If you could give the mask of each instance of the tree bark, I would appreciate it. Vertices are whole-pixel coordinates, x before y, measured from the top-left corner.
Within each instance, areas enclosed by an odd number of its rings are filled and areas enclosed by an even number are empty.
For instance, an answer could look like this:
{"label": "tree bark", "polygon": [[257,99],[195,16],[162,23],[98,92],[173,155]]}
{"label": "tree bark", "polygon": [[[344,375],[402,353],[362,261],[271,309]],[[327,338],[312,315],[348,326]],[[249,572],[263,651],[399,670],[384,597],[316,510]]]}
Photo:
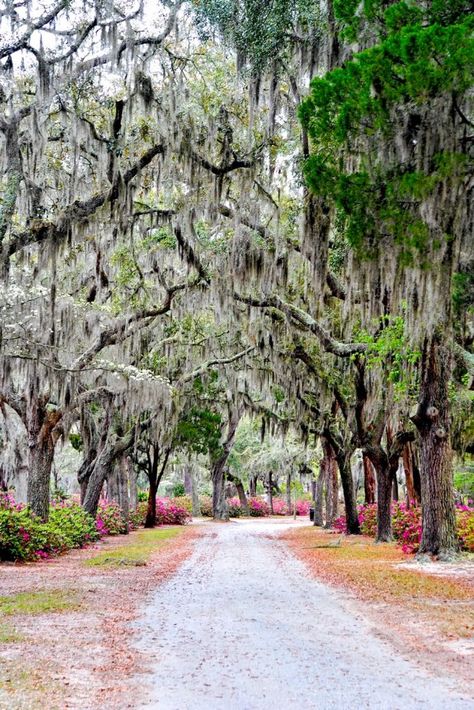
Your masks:
{"label": "tree bark", "polygon": [[419,552],[449,558],[458,548],[456,533],[454,495],[452,477],[452,454],[450,440],[449,385],[452,367],[450,350],[443,342],[442,333],[436,333],[431,340],[426,340],[423,347],[420,399],[417,413],[414,420],[420,435],[420,471],[423,532]]}
{"label": "tree bark", "polygon": [[109,438],[99,453],[95,461],[90,475],[86,493],[84,498],[83,505],[84,510],[95,517],[97,513],[97,509],[104,483],[110,474],[113,463],[119,456],[132,446],[135,436],[135,427],[123,436],[119,437],[114,435]]}
{"label": "tree bark", "polygon": [[244,487],[242,481],[238,477],[231,474],[227,472],[227,479],[232,483],[233,483],[237,491],[242,510],[243,510],[245,515],[249,515],[249,510],[247,497],[245,493]]}
{"label": "tree bark", "polygon": [[47,520],[49,515],[50,493],[50,484],[51,472],[54,455],[54,444],[49,436],[46,440],[38,441],[36,445],[29,450],[28,463],[27,496],[27,502],[31,511],[45,521]]}
{"label": "tree bark", "polygon": [[221,457],[213,464],[211,476],[213,487],[212,506],[213,504],[213,518],[219,520],[229,520],[229,515],[225,492],[225,467],[228,456],[228,454]]}
{"label": "tree bark", "polygon": [[336,457],[332,447],[327,441],[323,446],[325,466],[325,507],[326,519],[324,527],[327,529],[331,529],[337,516],[338,498],[338,482],[337,469],[338,467]]}
{"label": "tree bark", "polygon": [[268,478],[268,501],[270,509],[270,513],[273,515],[274,510],[273,509],[273,475],[272,471],[269,471]]}
{"label": "tree bark", "polygon": [[[147,452],[149,463],[148,472],[149,488],[147,510],[144,527],[147,528],[152,528],[156,526],[156,500],[158,489],[164,473],[171,452],[171,448],[166,449],[165,451],[160,453],[159,445],[151,445],[151,454]],[[161,459],[161,468],[159,466]]]}
{"label": "tree bark", "polygon": [[345,509],[347,532],[349,534],[360,534],[360,528],[358,518],[358,514],[356,502],[351,468],[350,464],[351,452],[345,452],[341,451],[336,454],[337,461],[343,490]]}
{"label": "tree bark", "polygon": [[255,476],[250,476],[249,481],[249,491],[250,497],[255,497],[256,495],[256,489],[257,477]]}
{"label": "tree bark", "polygon": [[326,477],[326,470],[324,456],[320,463],[319,474],[314,486],[314,495],[313,499],[314,511],[314,518],[313,522],[314,526],[323,526],[323,494],[324,484]]}
{"label": "tree bark", "polygon": [[232,449],[237,429],[243,410],[237,406],[233,406],[230,410],[226,435],[221,444],[221,452],[218,458],[212,462],[211,473],[211,478],[213,486],[213,518],[217,520],[229,520],[228,508],[225,495],[225,469],[229,455]]}
{"label": "tree bark", "polygon": [[377,494],[377,527],[376,542],[389,542],[393,540],[391,515],[392,485],[393,476],[388,455],[380,445],[373,444],[366,447],[365,452],[369,458],[376,472]]}
{"label": "tree bark", "polygon": [[290,514],[291,508],[291,485],[292,477],[291,472],[290,470],[287,474],[286,487],[286,501],[288,510],[288,514]]}
{"label": "tree bark", "polygon": [[138,495],[137,476],[131,459],[128,455],[125,459],[125,463],[127,467],[128,473],[129,490],[129,494],[130,510],[136,510],[138,503]]}
{"label": "tree bark", "polygon": [[421,491],[420,490],[419,471],[414,460],[415,456],[412,443],[408,441],[405,445],[402,453],[407,492],[407,506],[409,507],[414,504],[419,504],[421,499],[420,495]]}
{"label": "tree bark", "polygon": [[376,485],[375,472],[371,461],[367,454],[363,454],[364,477],[365,504],[374,504],[375,502]]}
{"label": "tree bark", "polygon": [[53,433],[54,428],[61,418],[61,413],[57,411],[47,411],[47,401],[42,402],[36,396],[32,396],[27,406],[24,422],[27,430],[28,446],[28,468],[27,491],[27,503],[31,511],[45,521],[48,519],[49,514],[51,473],[54,456],[55,440]]}
{"label": "tree bark", "polygon": [[395,472],[392,481],[392,497],[393,501],[399,501],[399,490],[398,483],[397,472]]}

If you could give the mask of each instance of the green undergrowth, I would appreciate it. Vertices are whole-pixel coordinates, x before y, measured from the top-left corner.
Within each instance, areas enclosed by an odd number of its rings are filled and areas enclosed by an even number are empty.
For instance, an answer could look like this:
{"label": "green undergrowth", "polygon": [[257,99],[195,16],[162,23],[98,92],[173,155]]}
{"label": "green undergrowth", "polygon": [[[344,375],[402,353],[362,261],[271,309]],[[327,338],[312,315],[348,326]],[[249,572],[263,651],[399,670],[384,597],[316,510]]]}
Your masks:
{"label": "green undergrowth", "polygon": [[17,643],[23,641],[25,637],[16,631],[16,630],[12,625],[7,623],[1,622],[0,625],[0,644],[13,643]]}
{"label": "green undergrowth", "polygon": [[183,527],[175,526],[167,528],[147,529],[140,530],[134,533],[129,542],[112,550],[106,550],[91,558],[85,561],[86,566],[144,566],[156,550],[159,549],[162,543],[183,533]]}
{"label": "green undergrowth", "polygon": [[32,592],[24,592],[0,597],[0,617],[22,614],[34,615],[38,614],[64,611],[78,608],[80,603],[77,595],[74,591],[61,589]]}

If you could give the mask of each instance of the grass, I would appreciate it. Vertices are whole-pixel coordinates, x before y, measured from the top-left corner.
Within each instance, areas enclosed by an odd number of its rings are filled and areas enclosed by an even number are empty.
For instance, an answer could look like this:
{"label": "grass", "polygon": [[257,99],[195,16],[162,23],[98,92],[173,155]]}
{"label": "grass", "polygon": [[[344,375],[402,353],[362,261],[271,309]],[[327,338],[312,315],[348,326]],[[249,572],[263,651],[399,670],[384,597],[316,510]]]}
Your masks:
{"label": "grass", "polygon": [[5,623],[0,623],[0,644],[9,643],[15,643],[20,642],[24,640],[24,636],[20,634],[16,631],[14,627],[9,624]]}
{"label": "grass", "polygon": [[140,530],[134,533],[129,542],[110,551],[106,550],[91,558],[85,561],[86,566],[140,566],[145,565],[152,555],[161,547],[164,542],[181,534],[184,530],[183,526],[175,526],[166,528],[146,529]]}
{"label": "grass", "polygon": [[21,614],[35,615],[44,613],[59,612],[76,609],[79,605],[79,601],[76,593],[68,590],[59,589],[57,590],[45,590],[34,592],[23,592],[12,595],[4,596],[0,596],[0,617]]}

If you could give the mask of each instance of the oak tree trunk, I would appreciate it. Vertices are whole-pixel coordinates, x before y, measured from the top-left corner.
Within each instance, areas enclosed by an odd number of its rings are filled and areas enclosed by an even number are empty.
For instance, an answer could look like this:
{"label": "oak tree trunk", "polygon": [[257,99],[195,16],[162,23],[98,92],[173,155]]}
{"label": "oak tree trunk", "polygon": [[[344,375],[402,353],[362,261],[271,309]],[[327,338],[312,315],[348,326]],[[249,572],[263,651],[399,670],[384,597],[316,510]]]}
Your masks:
{"label": "oak tree trunk", "polygon": [[318,477],[314,484],[314,494],[313,498],[314,514],[314,518],[313,522],[314,526],[323,526],[323,493],[326,474],[325,459],[323,458],[320,463],[320,465]]}
{"label": "oak tree trunk", "polygon": [[358,513],[356,503],[350,460],[351,456],[350,453],[338,452],[337,457],[337,461],[343,490],[347,530],[348,534],[360,534],[360,528],[358,518]]}
{"label": "oak tree trunk", "polygon": [[274,511],[273,508],[273,475],[272,471],[269,471],[268,478],[268,501],[271,515],[272,513],[272,516]]}
{"label": "oak tree trunk", "polygon": [[325,528],[331,529],[337,516],[338,500],[338,486],[337,463],[336,457],[334,451],[331,446],[327,443],[325,455],[325,513],[326,515]]}
{"label": "oak tree trunk", "polygon": [[243,412],[241,407],[233,405],[230,409],[226,435],[221,444],[221,452],[218,458],[211,462],[211,478],[213,486],[213,518],[217,520],[228,520],[229,516],[225,493],[225,470],[228,458],[233,445],[238,425]]}
{"label": "oak tree trunk", "polygon": [[227,460],[227,456],[222,457],[214,463],[211,473],[211,478],[213,486],[213,494],[212,498],[213,512],[213,518],[219,520],[229,520],[229,515],[225,492],[225,467]]}
{"label": "oak tree trunk", "polygon": [[49,518],[50,484],[51,472],[54,455],[54,445],[50,436],[44,441],[39,440],[34,447],[30,448],[28,459],[27,500],[28,505],[31,511],[45,521]]}
{"label": "oak tree trunk", "polygon": [[420,471],[423,532],[419,552],[446,557],[450,557],[457,549],[455,511],[452,475],[452,454],[450,440],[449,385],[452,367],[450,350],[443,342],[441,333],[437,333],[432,339],[425,342],[423,350],[421,386],[418,411],[414,419],[420,435]]}
{"label": "oak tree trunk", "polygon": [[53,431],[61,416],[60,411],[47,411],[47,400],[41,401],[33,395],[27,405],[25,420],[28,440],[28,468],[27,491],[27,503],[31,511],[42,519],[47,521],[49,514],[51,472],[54,456],[55,442]]}
{"label": "oak tree trunk", "polygon": [[245,492],[243,484],[240,480],[236,480],[235,483],[238,494],[241,507],[245,515],[248,515],[249,513],[248,501]]}
{"label": "oak tree trunk", "polygon": [[374,468],[370,459],[367,454],[363,454],[364,479],[365,504],[375,504],[376,488],[376,481]]}

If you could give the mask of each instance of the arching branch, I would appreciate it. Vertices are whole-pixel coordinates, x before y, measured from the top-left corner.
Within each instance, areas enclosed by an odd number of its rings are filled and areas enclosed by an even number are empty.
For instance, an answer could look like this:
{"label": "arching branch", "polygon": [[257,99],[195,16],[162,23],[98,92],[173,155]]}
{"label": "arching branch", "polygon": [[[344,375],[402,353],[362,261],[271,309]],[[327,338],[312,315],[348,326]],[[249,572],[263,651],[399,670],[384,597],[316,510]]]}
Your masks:
{"label": "arching branch", "polygon": [[367,344],[361,343],[346,343],[337,340],[315,320],[307,313],[295,305],[285,302],[278,296],[271,296],[260,299],[244,296],[234,292],[234,298],[238,301],[253,307],[262,308],[270,308],[278,310],[284,314],[292,323],[301,327],[316,336],[325,350],[339,357],[349,357],[355,354],[361,354],[367,351]]}

